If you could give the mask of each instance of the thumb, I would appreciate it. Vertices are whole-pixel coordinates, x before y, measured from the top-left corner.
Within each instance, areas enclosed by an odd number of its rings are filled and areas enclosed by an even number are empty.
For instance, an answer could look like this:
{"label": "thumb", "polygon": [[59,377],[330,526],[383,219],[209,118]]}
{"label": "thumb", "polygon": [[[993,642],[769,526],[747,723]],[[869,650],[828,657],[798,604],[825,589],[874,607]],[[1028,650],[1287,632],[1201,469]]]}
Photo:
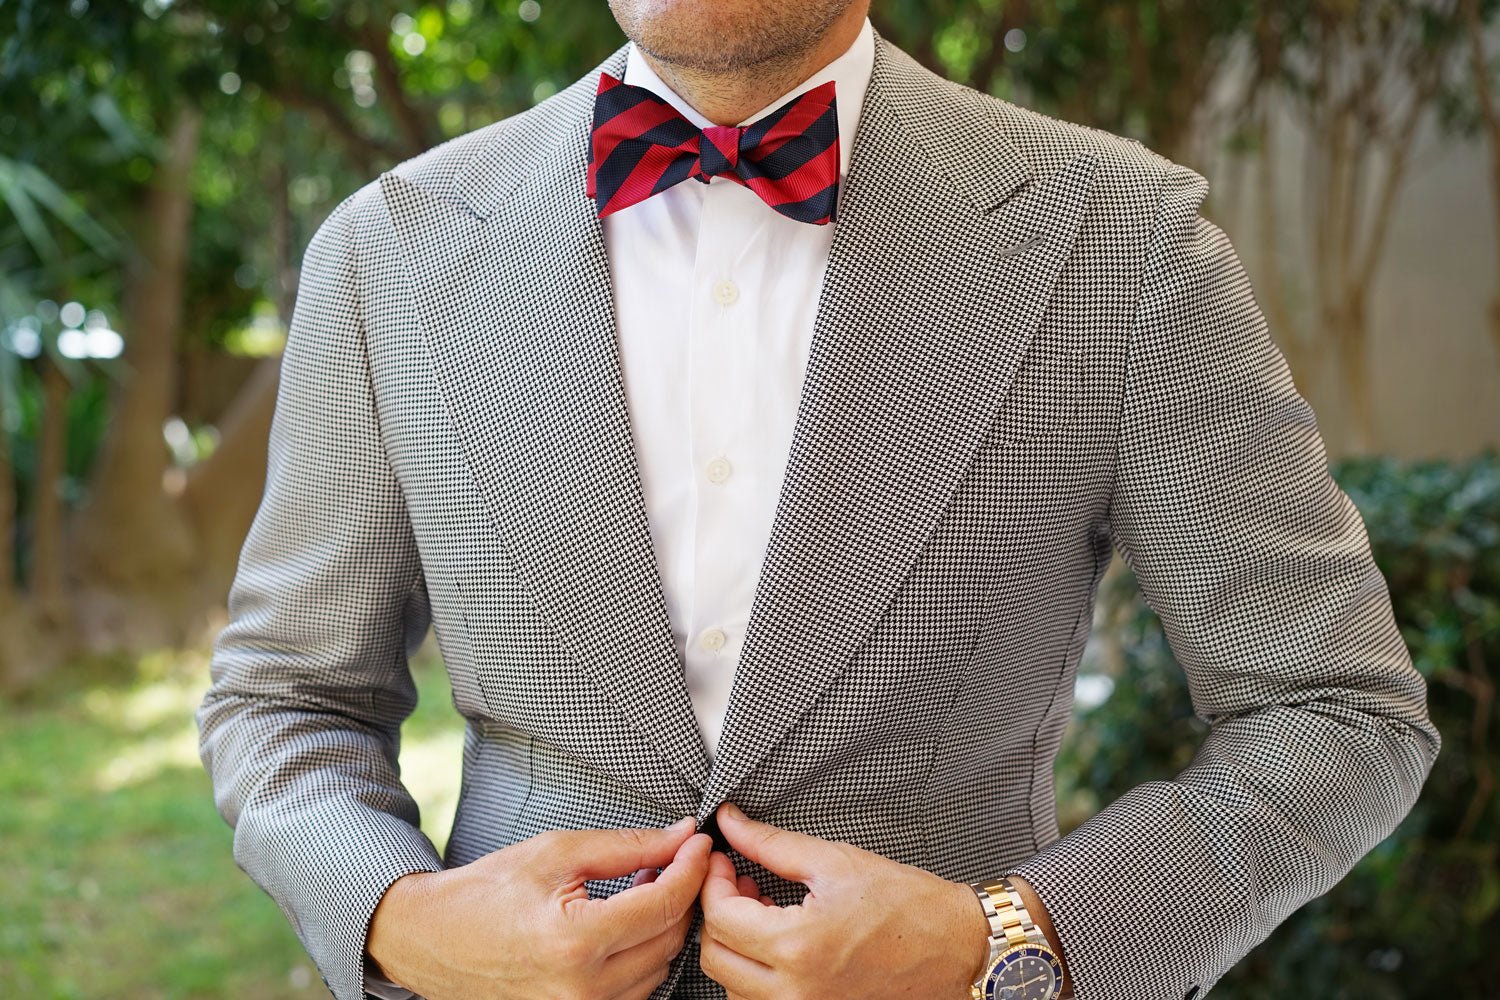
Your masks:
{"label": "thumb", "polygon": [[643,868],[661,868],[669,864],[682,844],[693,835],[696,823],[692,817],[685,817],[669,827],[658,829],[641,829],[637,828],[555,831],[554,871],[562,883],[573,884],[588,879],[603,879],[630,874]]}
{"label": "thumb", "polygon": [[829,841],[750,819],[737,807],[730,803],[720,805],[717,816],[720,831],[729,844],[742,855],[785,879],[811,885],[821,876],[828,876],[830,868],[840,860],[837,847]]}

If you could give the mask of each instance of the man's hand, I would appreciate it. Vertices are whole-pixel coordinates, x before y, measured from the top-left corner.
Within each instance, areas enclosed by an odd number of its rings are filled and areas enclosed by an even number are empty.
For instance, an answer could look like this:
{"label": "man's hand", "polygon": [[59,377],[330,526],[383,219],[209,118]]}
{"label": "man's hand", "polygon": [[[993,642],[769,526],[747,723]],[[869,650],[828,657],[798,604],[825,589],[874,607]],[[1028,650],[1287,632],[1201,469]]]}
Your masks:
{"label": "man's hand", "polygon": [[714,851],[700,897],[705,917],[700,962],[705,973],[724,986],[731,1000],[823,1000],[830,997],[921,997],[936,1000],[965,1000],[988,954],[989,927],[976,896],[970,887],[841,842],[833,842],[749,820],[738,808],[726,803],[717,811],[720,832],[738,852],[784,878],[808,885],[809,892],[798,906],[775,907],[749,876],[737,877],[729,856]]}
{"label": "man's hand", "polygon": [[[666,978],[670,961],[680,952],[693,916],[693,906],[706,874],[712,838],[694,832],[691,817],[665,829],[551,831],[493,852],[468,864],[438,872],[415,872],[399,878],[387,889],[371,919],[366,950],[384,976],[430,1000],[461,1000],[481,996],[507,1000],[568,1000],[576,997],[643,1000]],[[584,880],[621,876],[636,872],[635,884],[603,900],[589,900]]]}

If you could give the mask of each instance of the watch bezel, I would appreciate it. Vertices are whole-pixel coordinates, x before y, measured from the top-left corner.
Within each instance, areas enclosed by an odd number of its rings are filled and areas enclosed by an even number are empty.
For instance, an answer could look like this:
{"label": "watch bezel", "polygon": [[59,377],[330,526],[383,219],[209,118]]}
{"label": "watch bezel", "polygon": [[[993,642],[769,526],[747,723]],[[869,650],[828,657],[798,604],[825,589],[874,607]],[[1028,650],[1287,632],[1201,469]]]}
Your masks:
{"label": "watch bezel", "polygon": [[1054,951],[1045,943],[1027,941],[1003,949],[991,959],[976,986],[980,1000],[995,1000],[994,987],[998,972],[1005,966],[1022,957],[1022,952],[1045,958],[1051,964],[1054,975],[1054,987],[1047,1000],[1052,1000],[1061,994],[1063,980],[1063,972],[1060,960]]}

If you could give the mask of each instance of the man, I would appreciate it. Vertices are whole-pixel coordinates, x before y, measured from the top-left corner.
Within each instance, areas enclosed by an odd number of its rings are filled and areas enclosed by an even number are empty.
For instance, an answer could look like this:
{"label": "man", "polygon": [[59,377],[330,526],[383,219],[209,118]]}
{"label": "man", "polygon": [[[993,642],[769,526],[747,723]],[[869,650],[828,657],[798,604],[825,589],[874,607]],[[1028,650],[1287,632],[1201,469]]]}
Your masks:
{"label": "man", "polygon": [[[612,2],[628,43],[555,97],[401,164],[341,202],[310,243],[284,358],[265,495],[243,551],[199,718],[202,752],[240,864],[280,904],[338,1000],[368,996],[483,997],[983,997],[1195,1000],[1300,904],[1326,891],[1408,813],[1441,747],[1357,511],[1328,475],[1322,440],[1224,235],[1199,215],[1205,179],[1125,139],[1044,117],[937,77],[872,30],[864,0]],[[1186,770],[1136,787],[1060,838],[1051,777],[1097,589],[1113,547],[1122,553],[1163,624],[1210,733]],[[466,727],[461,798],[444,854],[425,837],[396,767],[400,725],[415,703],[406,658],[433,624]]]}

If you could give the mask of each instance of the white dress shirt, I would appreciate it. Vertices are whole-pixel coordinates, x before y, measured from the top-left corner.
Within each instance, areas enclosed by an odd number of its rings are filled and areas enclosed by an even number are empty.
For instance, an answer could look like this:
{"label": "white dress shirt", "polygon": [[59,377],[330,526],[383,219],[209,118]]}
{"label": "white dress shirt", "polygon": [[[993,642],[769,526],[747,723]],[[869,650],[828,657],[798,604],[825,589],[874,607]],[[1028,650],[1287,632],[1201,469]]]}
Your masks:
{"label": "white dress shirt", "polygon": [[[706,184],[690,179],[602,219],[610,267],[621,361],[644,498],[668,614],[685,669],[687,688],[710,755],[716,748],[789,453],[824,268],[836,223],[815,226],[779,215],[749,189],[720,176]],[[746,125],[807,90],[833,79],[839,133],[841,182],[848,169],[857,118],[873,63],[874,39],[868,18],[850,47],[821,70],[738,124]],[[663,82],[631,44],[622,82],[652,90],[700,128],[713,124]]]}
{"label": "white dress shirt", "polygon": [[[706,184],[689,179],[603,219],[623,375],[644,500],[667,609],[694,710],[711,757],[717,745],[788,458],[821,285],[835,222],[819,227],[777,214],[750,189],[718,176]],[[850,47],[819,71],[738,124],[746,125],[806,91],[833,79],[840,148],[840,183],[847,174],[858,115],[873,65],[874,39],[868,17]],[[630,43],[623,82],[652,90],[700,128],[713,124],[662,81]],[[366,990],[387,1000],[407,1000],[415,995],[378,977],[367,962]]]}

